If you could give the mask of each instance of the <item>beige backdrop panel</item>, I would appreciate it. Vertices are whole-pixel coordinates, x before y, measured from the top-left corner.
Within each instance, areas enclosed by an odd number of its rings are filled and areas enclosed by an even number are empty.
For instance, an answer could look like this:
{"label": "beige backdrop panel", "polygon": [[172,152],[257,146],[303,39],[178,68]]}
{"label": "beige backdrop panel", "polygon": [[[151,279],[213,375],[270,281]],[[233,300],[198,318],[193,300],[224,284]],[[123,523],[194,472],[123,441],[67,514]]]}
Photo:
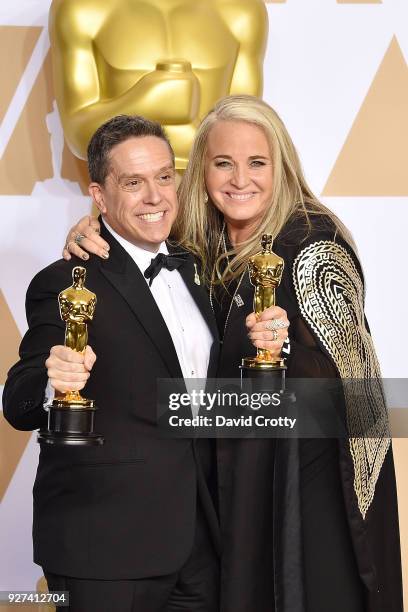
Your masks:
{"label": "beige backdrop panel", "polygon": [[[402,0],[269,0],[270,34],[265,70],[265,97],[282,115],[300,151],[306,174],[316,192],[321,194],[355,232],[368,281],[368,311],[383,370],[393,373],[398,365],[398,376],[408,376],[405,348],[408,338],[403,328],[397,341],[384,332],[384,287],[377,282],[379,277],[398,287],[393,308],[395,313],[407,301],[406,290],[399,280],[405,277],[403,228],[407,226],[408,183],[406,143],[408,139],[408,34],[401,25],[408,21],[408,7]],[[4,383],[5,372],[16,359],[18,344],[26,326],[22,306],[28,279],[39,269],[58,257],[65,233],[73,221],[88,210],[86,165],[72,157],[62,140],[59,118],[55,106],[48,48],[42,38],[50,0],[15,0],[6,10],[0,6],[0,67],[2,78],[0,97],[0,144],[4,143],[4,153],[0,160],[0,202],[5,229],[0,229],[1,259],[15,267],[14,276],[6,266],[0,275],[0,328],[2,340],[0,363],[0,385]],[[0,538],[4,542],[0,562],[0,588],[34,588],[41,572],[31,564],[30,520],[31,491],[39,449],[30,433],[12,431],[0,414],[0,496],[4,501],[0,514]],[[408,439],[395,439],[394,446],[398,484],[405,584],[408,570]],[[377,237],[382,235],[382,251],[391,257],[392,265],[378,257]],[[39,56],[38,72],[34,72],[30,62],[36,52]],[[396,221],[399,241],[391,231],[390,219]],[[25,95],[22,111],[18,111],[18,96]],[[9,137],[5,135],[5,124],[11,126]],[[30,75],[34,74],[32,88],[29,84]]]}
{"label": "beige backdrop panel", "polygon": [[323,192],[324,196],[408,196],[408,174],[406,165],[395,161],[405,159],[408,139],[408,67],[396,37],[393,38],[353,124]]}

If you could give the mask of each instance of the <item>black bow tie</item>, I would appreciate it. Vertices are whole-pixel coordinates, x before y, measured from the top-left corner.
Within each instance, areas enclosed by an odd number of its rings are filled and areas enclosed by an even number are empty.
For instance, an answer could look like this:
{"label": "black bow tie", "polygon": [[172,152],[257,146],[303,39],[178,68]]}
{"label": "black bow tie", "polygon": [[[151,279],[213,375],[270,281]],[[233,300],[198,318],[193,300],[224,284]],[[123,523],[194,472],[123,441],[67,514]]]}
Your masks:
{"label": "black bow tie", "polygon": [[149,286],[150,288],[154,279],[159,273],[163,267],[164,267],[171,271],[180,267],[186,260],[188,253],[184,252],[180,252],[170,255],[166,255],[160,252],[155,258],[151,260],[151,263],[145,271],[144,274],[145,278],[150,278]]}

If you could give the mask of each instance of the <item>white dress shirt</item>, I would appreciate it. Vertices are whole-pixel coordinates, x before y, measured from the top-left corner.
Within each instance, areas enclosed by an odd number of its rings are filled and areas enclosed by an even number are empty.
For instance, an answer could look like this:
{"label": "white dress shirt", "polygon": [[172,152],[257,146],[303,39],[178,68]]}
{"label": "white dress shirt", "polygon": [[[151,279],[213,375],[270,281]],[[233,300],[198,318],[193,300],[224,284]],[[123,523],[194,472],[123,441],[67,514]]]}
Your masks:
{"label": "white dress shirt", "polygon": [[[154,279],[150,288],[153,297],[160,311],[171,336],[178,358],[184,379],[195,378],[206,379],[213,337],[197,305],[177,269],[170,271],[163,267]],[[135,262],[143,275],[154,257],[159,253],[168,254],[167,244],[163,242],[156,253],[137,247],[116,233],[104,220],[104,225]],[[148,285],[150,279],[145,279]]]}

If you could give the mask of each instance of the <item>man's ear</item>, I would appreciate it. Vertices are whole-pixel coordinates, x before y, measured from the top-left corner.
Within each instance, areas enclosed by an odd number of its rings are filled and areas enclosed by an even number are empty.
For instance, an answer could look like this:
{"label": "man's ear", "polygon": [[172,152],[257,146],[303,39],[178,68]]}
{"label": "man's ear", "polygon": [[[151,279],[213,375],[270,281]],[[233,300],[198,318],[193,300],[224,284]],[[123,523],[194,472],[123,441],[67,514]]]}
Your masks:
{"label": "man's ear", "polygon": [[104,196],[103,191],[99,183],[91,182],[88,188],[89,193],[94,203],[100,212],[101,214],[105,214],[107,211],[104,201]]}

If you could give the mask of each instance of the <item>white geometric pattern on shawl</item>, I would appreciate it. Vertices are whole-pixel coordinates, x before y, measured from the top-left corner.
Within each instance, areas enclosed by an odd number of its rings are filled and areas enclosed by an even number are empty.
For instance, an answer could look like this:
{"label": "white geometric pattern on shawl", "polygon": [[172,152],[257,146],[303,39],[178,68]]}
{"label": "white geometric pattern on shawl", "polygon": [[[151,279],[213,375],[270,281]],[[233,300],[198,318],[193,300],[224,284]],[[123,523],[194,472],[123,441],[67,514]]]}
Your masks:
{"label": "white geometric pattern on shawl", "polygon": [[[364,285],[351,256],[343,246],[331,241],[318,241],[304,248],[296,258],[293,268],[293,279],[300,310],[305,320],[314,331],[332,358],[343,381],[350,450],[354,467],[354,487],[361,516],[365,517],[374,497],[376,485],[390,442],[387,411],[384,398],[379,365],[371,337],[364,322]],[[363,432],[360,436],[353,437],[353,432]]]}

